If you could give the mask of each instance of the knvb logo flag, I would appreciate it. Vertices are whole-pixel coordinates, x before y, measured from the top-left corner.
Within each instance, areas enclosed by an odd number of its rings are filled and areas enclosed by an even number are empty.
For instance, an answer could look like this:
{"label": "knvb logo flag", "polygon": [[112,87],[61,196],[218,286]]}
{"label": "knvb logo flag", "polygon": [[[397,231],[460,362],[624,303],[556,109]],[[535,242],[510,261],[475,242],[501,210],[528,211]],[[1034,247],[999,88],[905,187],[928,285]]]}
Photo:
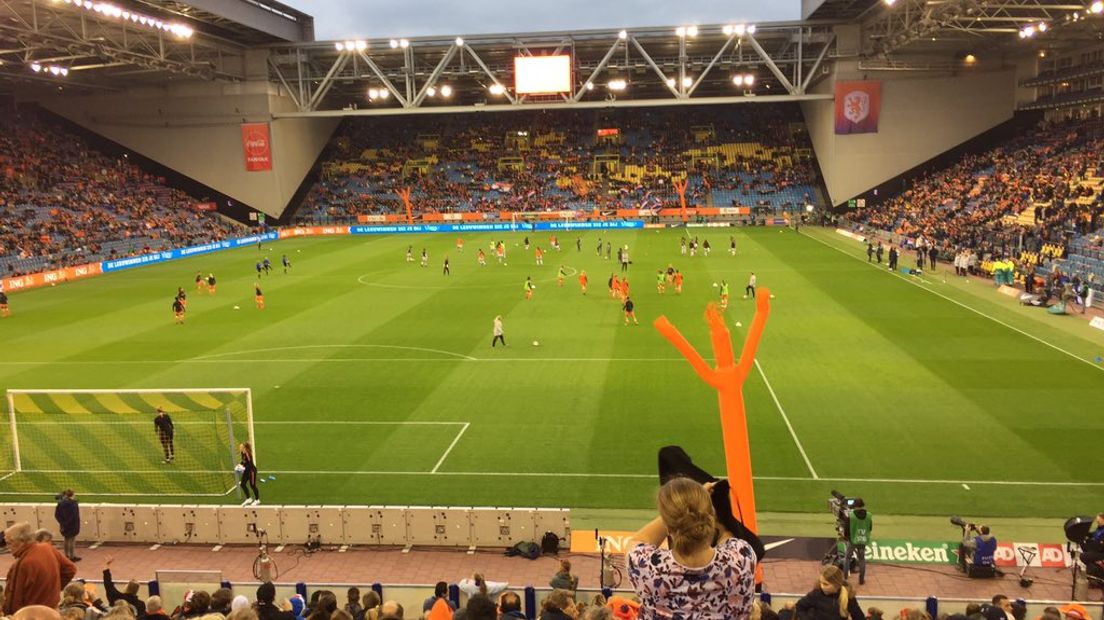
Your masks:
{"label": "knvb logo flag", "polygon": [[865,81],[861,82],[837,82],[835,86],[835,134],[841,134],[872,133],[877,132],[880,109],[880,82],[874,81]]}

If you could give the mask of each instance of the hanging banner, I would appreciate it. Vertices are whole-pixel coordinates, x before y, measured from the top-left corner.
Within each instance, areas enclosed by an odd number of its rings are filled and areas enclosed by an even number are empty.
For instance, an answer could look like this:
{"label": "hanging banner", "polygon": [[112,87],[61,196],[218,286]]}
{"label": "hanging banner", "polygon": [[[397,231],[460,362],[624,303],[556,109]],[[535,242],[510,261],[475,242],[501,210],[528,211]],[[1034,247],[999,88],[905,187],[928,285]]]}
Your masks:
{"label": "hanging banner", "polygon": [[835,135],[868,133],[877,133],[880,110],[880,81],[844,81],[835,83]]}
{"label": "hanging banner", "polygon": [[271,147],[268,123],[247,123],[241,125],[242,139],[245,161],[246,171],[272,171],[272,160]]}

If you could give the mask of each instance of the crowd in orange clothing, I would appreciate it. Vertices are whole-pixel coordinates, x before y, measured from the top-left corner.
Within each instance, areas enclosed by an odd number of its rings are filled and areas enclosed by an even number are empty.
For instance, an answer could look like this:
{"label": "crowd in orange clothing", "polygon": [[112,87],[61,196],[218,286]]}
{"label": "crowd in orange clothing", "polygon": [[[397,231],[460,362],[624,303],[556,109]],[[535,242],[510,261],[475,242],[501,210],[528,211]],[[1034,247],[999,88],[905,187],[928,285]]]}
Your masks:
{"label": "crowd in orange clothing", "polygon": [[214,214],[195,210],[197,200],[177,190],[166,187],[162,180],[134,165],[125,157],[116,159],[99,153],[75,135],[31,113],[5,115],[0,120],[0,276],[8,276],[224,239],[240,233],[239,228]]}

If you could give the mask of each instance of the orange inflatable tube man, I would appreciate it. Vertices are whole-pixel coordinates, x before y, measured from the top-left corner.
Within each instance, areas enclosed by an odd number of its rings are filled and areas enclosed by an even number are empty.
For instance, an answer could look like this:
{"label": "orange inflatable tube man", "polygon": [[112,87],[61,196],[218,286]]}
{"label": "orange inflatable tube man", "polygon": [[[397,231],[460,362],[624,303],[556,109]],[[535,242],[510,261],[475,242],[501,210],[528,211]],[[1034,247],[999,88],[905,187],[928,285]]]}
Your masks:
{"label": "orange inflatable tube man", "polygon": [[654,323],[657,330],[679,350],[703,381],[718,392],[723,439],[732,506],[737,512],[736,516],[753,532],[758,532],[757,524],[750,452],[743,392],[743,386],[754,365],[756,351],[770,312],[770,290],[762,288],[756,298],[756,310],[739,360],[734,359],[730,333],[716,304],[710,303],[706,311],[706,320],[710,327],[712,346],[717,367],[710,367],[694,348],[665,316],[660,316]]}

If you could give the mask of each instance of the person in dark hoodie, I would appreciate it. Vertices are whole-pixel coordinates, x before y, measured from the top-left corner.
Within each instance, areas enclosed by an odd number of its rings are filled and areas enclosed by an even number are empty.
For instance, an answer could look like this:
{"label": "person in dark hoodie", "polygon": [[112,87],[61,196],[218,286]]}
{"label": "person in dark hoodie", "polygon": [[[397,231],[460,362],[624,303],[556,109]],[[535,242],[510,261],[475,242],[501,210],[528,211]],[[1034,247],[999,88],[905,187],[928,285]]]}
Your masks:
{"label": "person in dark hoodie", "polygon": [[105,592],[109,604],[112,605],[119,600],[126,600],[135,610],[137,618],[142,618],[146,613],[146,604],[137,596],[141,585],[135,580],[128,581],[123,592],[118,590],[113,581],[110,567],[114,560],[111,556],[106,561],[102,573]]}
{"label": "person in dark hoodie", "polygon": [[75,562],[82,558],[76,556],[75,549],[75,541],[80,531],[81,522],[78,504],[74,496],[74,490],[67,489],[57,496],[58,501],[55,511],[55,517],[64,540],[64,553],[68,559]]}
{"label": "person in dark hoodie", "polygon": [[865,507],[864,501],[860,498],[856,498],[852,506],[849,520],[849,533],[844,560],[843,571],[845,580],[850,574],[853,553],[857,561],[860,585],[865,584],[866,557],[866,546],[871,542],[872,522],[872,517]]}
{"label": "person in dark hoodie", "polygon": [[780,620],[865,620],[865,615],[854,596],[851,587],[844,578],[843,571],[835,565],[825,566],[821,572],[817,587],[797,601],[793,609],[783,609],[779,615]]}
{"label": "person in dark hoodie", "polygon": [[274,602],[275,598],[275,587],[271,582],[263,584],[257,588],[255,607],[259,620],[295,620],[295,615],[288,611],[281,610]]}

